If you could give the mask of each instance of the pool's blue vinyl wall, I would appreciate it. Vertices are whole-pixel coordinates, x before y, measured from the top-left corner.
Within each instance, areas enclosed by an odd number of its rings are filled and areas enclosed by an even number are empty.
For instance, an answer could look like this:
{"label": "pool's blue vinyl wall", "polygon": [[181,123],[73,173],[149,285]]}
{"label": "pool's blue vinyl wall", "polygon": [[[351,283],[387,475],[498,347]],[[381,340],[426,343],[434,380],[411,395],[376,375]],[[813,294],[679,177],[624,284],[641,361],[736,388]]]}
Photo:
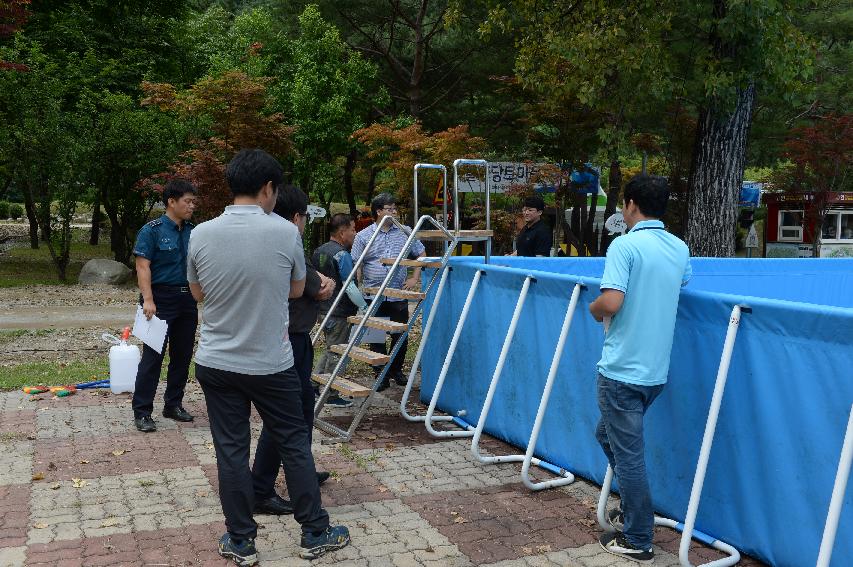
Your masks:
{"label": "pool's blue vinyl wall", "polygon": [[[748,304],[754,311],[742,317],[695,527],[771,564],[783,567],[802,567],[815,564],[853,397],[853,260],[758,260],[693,259],[694,278],[681,295],[667,387],[646,416],[646,458],[655,507],[659,513],[683,521],[731,311],[735,304]],[[600,484],[607,463],[593,436],[599,415],[595,394],[596,365],[603,343],[603,328],[588,314],[588,305],[597,296],[604,259],[499,258],[485,266],[480,258],[454,258],[450,275],[423,358],[421,400],[429,401],[476,269],[485,270],[437,406],[448,414],[466,410],[465,421],[476,424],[525,275],[535,275],[486,425],[486,432],[522,448],[527,444],[574,283],[584,283],[536,450],[536,455]],[[853,488],[848,488],[831,565],[853,566]]]}

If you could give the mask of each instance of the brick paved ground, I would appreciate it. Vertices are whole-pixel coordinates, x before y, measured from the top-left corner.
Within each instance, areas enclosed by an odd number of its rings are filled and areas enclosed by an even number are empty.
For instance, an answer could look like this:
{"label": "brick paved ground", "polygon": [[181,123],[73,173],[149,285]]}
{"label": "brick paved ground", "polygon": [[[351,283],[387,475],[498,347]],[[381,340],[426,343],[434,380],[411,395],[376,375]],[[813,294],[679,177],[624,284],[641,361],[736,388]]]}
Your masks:
{"label": "brick paved ground", "polygon": [[[224,528],[218,497],[216,463],[201,392],[191,383],[185,406],[198,417],[194,424],[180,424],[160,418],[158,433],[145,435],[134,431],[128,397],[84,391],[69,398],[30,397],[18,392],[0,393],[0,565],[109,565],[150,566],[229,565],[216,555],[215,545]],[[518,464],[481,465],[472,458],[467,440],[438,440],[427,434],[422,424],[406,422],[396,413],[402,388],[394,387],[383,394],[349,445],[320,445],[321,433],[315,430],[314,452],[319,467],[333,474],[322,490],[324,502],[334,521],[349,526],[353,540],[352,546],[318,560],[314,564],[418,566],[611,566],[634,565],[603,553],[596,542],[599,530],[594,520],[598,487],[580,480],[566,487],[533,493],[521,484]],[[299,528],[291,517],[258,516],[260,527],[257,543],[262,565],[309,565],[297,557]],[[678,533],[661,528],[656,535],[657,566],[677,566]],[[695,545],[692,560],[700,563],[720,556],[713,550]],[[482,440],[486,452],[518,452],[494,439]],[[350,410],[336,410],[329,419],[345,427]],[[740,565],[755,566],[761,563],[747,558]],[[261,423],[253,416],[256,437]],[[279,491],[286,493],[280,478]]]}

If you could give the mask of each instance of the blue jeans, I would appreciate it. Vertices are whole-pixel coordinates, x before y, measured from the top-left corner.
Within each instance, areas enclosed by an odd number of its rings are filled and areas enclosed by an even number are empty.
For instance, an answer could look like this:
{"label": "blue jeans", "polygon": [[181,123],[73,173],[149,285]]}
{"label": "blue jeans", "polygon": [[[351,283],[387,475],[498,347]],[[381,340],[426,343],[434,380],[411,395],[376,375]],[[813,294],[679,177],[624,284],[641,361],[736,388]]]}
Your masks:
{"label": "blue jeans", "polygon": [[646,471],[644,453],[643,418],[647,410],[663,389],[664,385],[642,386],[616,381],[599,374],[597,382],[598,401],[601,417],[596,430],[596,436],[613,470],[620,489],[622,511],[624,516],[624,536],[635,547],[646,550],[652,547],[654,523],[654,513]]}

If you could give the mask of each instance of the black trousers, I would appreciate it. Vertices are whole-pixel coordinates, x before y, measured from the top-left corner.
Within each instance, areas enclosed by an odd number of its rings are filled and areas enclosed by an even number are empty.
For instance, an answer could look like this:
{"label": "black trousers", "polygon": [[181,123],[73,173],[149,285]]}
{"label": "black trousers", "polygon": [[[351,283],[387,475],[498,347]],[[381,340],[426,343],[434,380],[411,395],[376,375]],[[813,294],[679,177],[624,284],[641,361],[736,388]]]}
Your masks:
{"label": "black trousers", "polygon": [[189,292],[159,290],[154,286],[153,297],[157,309],[156,316],[168,323],[167,337],[162,352],[158,353],[147,345],[143,345],[142,356],[138,367],[132,403],[135,418],[152,415],[153,403],[159,381],[163,359],[168,345],[170,359],[167,371],[167,382],[164,398],[164,407],[175,407],[181,405],[185,391],[198,322],[198,313],[197,304]]}
{"label": "black trousers", "polygon": [[[375,314],[376,317],[389,317],[391,321],[401,323],[408,323],[409,316],[408,301],[389,301],[385,300],[380,305]],[[402,373],[403,365],[405,359],[408,343],[408,338],[406,338],[391,363],[386,379]],[[389,352],[386,348],[386,344],[384,343],[370,343],[370,350],[380,353],[385,354]],[[403,334],[391,333],[391,351]]]}
{"label": "black trousers", "polygon": [[[252,477],[255,499],[265,499],[274,495],[274,485],[284,457],[280,454],[274,438],[269,432],[265,424],[261,432],[256,449],[252,470]],[[294,357],[294,368],[300,380],[302,412],[305,422],[309,424],[308,431],[309,452],[312,439],[314,412],[314,391],[311,378],[314,351],[309,333],[293,333],[289,335]]]}
{"label": "black trousers", "polygon": [[309,434],[310,427],[305,421],[301,399],[302,387],[296,371],[292,368],[280,373],[269,375],[247,375],[205,367],[196,363],[196,376],[204,392],[217,460],[220,499],[228,532],[237,539],[254,538],[258,530],[252,514],[255,499],[249,467],[250,437],[250,404],[254,405],[263,420],[264,428],[271,434],[284,465],[287,488],[294,507],[294,518],[301,524],[303,532],[321,532],[329,526],[329,516],[322,506],[313,456],[310,449]]}

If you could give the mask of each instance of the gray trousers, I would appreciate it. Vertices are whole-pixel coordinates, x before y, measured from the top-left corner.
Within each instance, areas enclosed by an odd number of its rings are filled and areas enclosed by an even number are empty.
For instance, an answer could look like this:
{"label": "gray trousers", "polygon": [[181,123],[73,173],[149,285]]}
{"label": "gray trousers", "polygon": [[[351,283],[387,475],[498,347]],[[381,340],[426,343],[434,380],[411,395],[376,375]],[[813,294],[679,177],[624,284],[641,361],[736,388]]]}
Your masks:
{"label": "gray trousers", "polygon": [[328,349],[331,345],[342,344],[347,344],[352,326],[345,317],[333,317],[329,318],[323,332],[326,347],[317,363],[315,370],[315,374],[331,374],[338,362],[340,355],[332,352]]}

